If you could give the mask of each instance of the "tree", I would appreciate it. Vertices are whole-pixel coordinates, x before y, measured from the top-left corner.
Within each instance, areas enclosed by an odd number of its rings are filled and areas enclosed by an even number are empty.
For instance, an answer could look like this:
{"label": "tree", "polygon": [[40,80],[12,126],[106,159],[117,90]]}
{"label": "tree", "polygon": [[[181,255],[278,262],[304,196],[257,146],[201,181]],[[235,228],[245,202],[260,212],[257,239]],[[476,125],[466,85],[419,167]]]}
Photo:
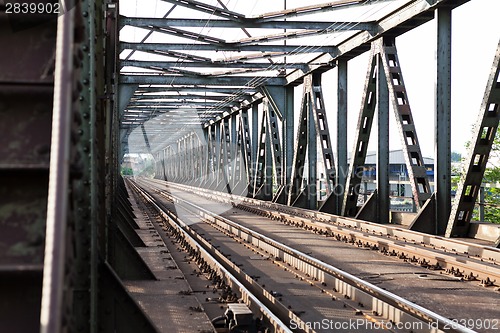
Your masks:
{"label": "tree", "polygon": [[460,153],[456,152],[451,152],[451,161],[454,162],[460,162],[462,158],[462,155]]}
{"label": "tree", "polygon": [[[500,183],[500,131],[497,130],[488,162],[488,164],[483,177],[483,183],[488,183],[494,186],[485,189],[484,203],[485,205],[485,215],[484,219],[486,222],[499,223],[500,225],[500,188],[496,188],[495,184]],[[477,210],[475,210],[473,218],[477,220],[479,218]]]}

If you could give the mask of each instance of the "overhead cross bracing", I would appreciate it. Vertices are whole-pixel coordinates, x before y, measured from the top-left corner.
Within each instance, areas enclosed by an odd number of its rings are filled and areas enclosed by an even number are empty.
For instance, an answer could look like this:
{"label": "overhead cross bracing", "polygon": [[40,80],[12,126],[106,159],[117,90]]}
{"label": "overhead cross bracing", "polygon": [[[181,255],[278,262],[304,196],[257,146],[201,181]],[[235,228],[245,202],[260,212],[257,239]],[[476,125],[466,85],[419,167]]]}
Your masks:
{"label": "overhead cross bracing", "polygon": [[[248,15],[251,5],[238,3],[230,11],[222,1],[164,0],[165,4],[171,4],[166,14],[159,18],[121,16],[119,24],[122,28],[120,48],[122,61],[120,84],[141,85],[123,115],[122,127],[127,128],[135,127],[159,113],[146,111],[139,114],[128,111],[137,108],[137,99],[144,106],[162,112],[158,105],[167,108],[163,112],[177,108],[185,108],[187,100],[191,102],[189,107],[195,108],[207,124],[210,119],[237,108],[240,103],[250,97],[249,88],[256,89],[261,86],[282,86],[299,84],[307,73],[327,70],[336,65],[336,59],[342,56],[351,57],[369,49],[369,41],[388,33],[399,34],[432,18],[431,7],[448,1],[370,0],[338,1],[286,8],[279,8],[282,4],[255,2],[255,6],[271,11]],[[128,40],[127,32],[148,32],[140,42]],[[196,89],[205,92],[199,96],[194,96],[186,89]],[[219,94],[214,91],[218,87],[225,87],[225,94]],[[207,104],[211,97],[217,99],[217,103]],[[170,94],[180,96],[177,100],[173,98]],[[153,95],[165,95],[165,100],[157,96]],[[183,97],[185,93],[192,96]]]}

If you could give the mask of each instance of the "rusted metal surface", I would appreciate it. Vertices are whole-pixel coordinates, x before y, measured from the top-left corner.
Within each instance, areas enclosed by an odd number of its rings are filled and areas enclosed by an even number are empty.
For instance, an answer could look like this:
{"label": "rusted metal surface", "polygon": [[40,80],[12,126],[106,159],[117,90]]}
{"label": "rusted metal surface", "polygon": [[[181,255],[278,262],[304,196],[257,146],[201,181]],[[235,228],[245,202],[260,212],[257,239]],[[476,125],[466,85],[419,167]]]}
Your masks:
{"label": "rusted metal surface", "polygon": [[42,279],[42,265],[44,257],[45,225],[46,220],[52,108],[54,55],[56,32],[55,15],[7,15],[2,11],[0,15],[0,43],[3,47],[0,57],[0,157],[0,237],[0,327],[3,332],[39,332],[39,326]]}
{"label": "rusted metal surface", "polygon": [[50,152],[51,119],[52,97],[52,88],[49,86],[42,86],[32,87],[9,85],[8,86],[2,85],[0,89],[0,134],[0,156],[2,156],[0,163],[0,169],[12,168],[17,169],[35,168],[40,169],[48,169],[48,164]]}
{"label": "rusted metal surface", "polygon": [[[36,15],[9,15],[2,13],[0,15],[0,45],[7,46],[0,54],[0,64],[3,64],[0,73],[0,80],[2,83],[41,84],[51,84],[53,80],[53,62],[55,51],[56,27],[55,15],[47,23],[47,17],[40,17]],[[22,25],[23,21],[30,24]]]}
{"label": "rusted metal surface", "polygon": [[24,182],[19,182],[19,174],[13,173],[7,173],[4,170],[0,176],[0,265],[10,264],[8,265],[42,263],[43,259],[45,220],[46,216],[48,176],[44,173],[34,172],[24,172],[23,178]]}

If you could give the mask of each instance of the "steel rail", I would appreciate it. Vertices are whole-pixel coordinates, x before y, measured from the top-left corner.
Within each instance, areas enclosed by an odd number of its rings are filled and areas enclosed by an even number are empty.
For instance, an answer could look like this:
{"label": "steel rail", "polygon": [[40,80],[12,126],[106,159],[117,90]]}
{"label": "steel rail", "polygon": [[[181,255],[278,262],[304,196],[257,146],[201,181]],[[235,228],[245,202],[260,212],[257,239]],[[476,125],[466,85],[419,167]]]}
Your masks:
{"label": "steel rail", "polygon": [[[166,221],[180,233],[184,239],[189,243],[191,247],[196,249],[207,263],[221,275],[225,277],[231,287],[236,286],[241,294],[243,299],[253,312],[257,312],[266,317],[274,328],[274,332],[292,333],[293,332],[280,318],[240,281],[243,280],[249,281],[252,279],[221,254],[218,250],[198,235],[184,222],[177,217],[167,214],[164,209],[159,206],[151,195],[131,181],[130,182],[133,188],[139,194],[156,209],[161,216]],[[240,277],[239,279],[227,269],[224,265],[220,263],[220,259],[224,259],[226,265],[232,266],[232,270],[237,272]],[[298,321],[301,320],[287,311],[285,315]],[[274,303],[280,303],[273,297],[267,294],[267,298]],[[219,260],[214,257],[214,253],[218,253]]]}
{"label": "steel rail", "polygon": [[364,230],[369,233],[384,235],[390,238],[398,239],[428,247],[444,250],[473,259],[475,259],[481,262],[488,261],[500,266],[500,249],[490,246],[472,243],[462,240],[446,238],[441,236],[431,235],[406,229],[399,226],[389,225],[366,221],[310,210],[288,206],[276,203],[269,202],[201,188],[178,184],[170,183],[168,186],[174,186],[184,190],[188,190],[199,195],[203,193],[207,195],[214,196],[220,200],[223,198],[229,202],[239,202],[266,210],[266,212],[274,215],[274,217],[279,218],[287,214],[291,217],[297,218],[301,217],[315,221],[328,223],[355,229]]}
{"label": "steel rail", "polygon": [[[500,281],[500,262],[499,258],[500,250],[495,248],[454,240],[403,229],[398,227],[384,225],[297,208],[267,202],[203,189],[189,187],[191,192],[201,196],[203,191],[205,196],[212,200],[227,202],[240,202],[237,207],[258,214],[315,232],[329,236],[335,236],[339,240],[378,250],[389,255],[396,256],[406,261],[415,262],[425,267],[438,270],[442,269],[456,277],[460,277],[468,281],[479,280],[483,286],[492,286]],[[175,184],[180,189],[187,191],[189,186]]]}
{"label": "steel rail", "polygon": [[[429,329],[432,325],[436,325],[440,332],[475,332],[465,327],[457,324],[451,320],[414,303],[365,281],[355,276],[290,247],[271,238],[211,212],[202,207],[162,190],[154,189],[159,193],[179,204],[187,205],[195,209],[202,218],[216,224],[248,242],[253,244],[270,253],[277,259],[297,267],[327,285],[334,285],[336,289],[345,291],[348,296],[363,304],[372,304],[375,312],[388,317],[391,321],[398,321],[404,319],[409,321],[420,320],[428,324]],[[144,186],[152,185],[143,182]]]}

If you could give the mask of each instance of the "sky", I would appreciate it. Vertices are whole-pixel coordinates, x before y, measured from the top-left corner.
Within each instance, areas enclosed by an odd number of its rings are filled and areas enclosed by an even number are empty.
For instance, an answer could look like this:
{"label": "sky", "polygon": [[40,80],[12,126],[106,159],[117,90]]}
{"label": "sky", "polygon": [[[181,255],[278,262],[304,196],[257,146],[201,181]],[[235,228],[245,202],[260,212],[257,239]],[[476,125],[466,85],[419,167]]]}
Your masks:
{"label": "sky", "polygon": [[[500,0],[473,0],[453,10],[452,51],[452,136],[451,140],[452,150],[465,154],[465,143],[471,140],[471,129],[477,118],[494,55],[500,36],[499,16]],[[435,64],[436,36],[436,22],[433,20],[400,36],[396,40],[402,71],[423,156],[432,157],[434,153],[434,111],[436,68]],[[364,82],[367,68],[368,52],[348,61],[348,149],[352,148],[355,129],[360,108]],[[171,5],[162,1],[121,0],[120,5],[121,15],[161,17],[167,12]],[[336,85],[336,68],[324,74],[323,81],[323,90],[333,146],[335,144],[336,93]],[[282,9],[283,1],[257,1],[223,0],[227,7],[243,13],[248,16],[263,12]],[[145,33],[137,29],[126,28],[121,31],[121,40],[140,41]],[[400,141],[392,115],[390,149],[400,148]],[[327,1],[310,1],[288,0],[288,8],[316,3],[322,3]],[[301,87],[296,88],[296,115],[299,110]],[[170,17],[183,17],[185,12],[176,8]],[[374,151],[376,143],[372,134],[369,149]],[[154,35],[148,41],[158,42],[160,37]],[[221,30],[217,35],[224,36],[225,32]],[[376,126],[371,133],[376,134]]]}

